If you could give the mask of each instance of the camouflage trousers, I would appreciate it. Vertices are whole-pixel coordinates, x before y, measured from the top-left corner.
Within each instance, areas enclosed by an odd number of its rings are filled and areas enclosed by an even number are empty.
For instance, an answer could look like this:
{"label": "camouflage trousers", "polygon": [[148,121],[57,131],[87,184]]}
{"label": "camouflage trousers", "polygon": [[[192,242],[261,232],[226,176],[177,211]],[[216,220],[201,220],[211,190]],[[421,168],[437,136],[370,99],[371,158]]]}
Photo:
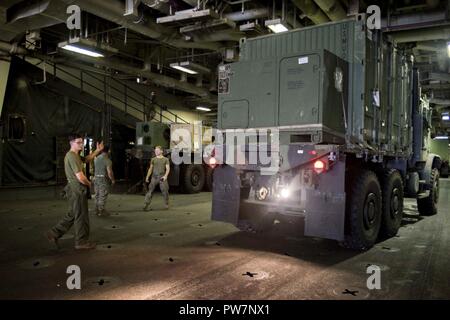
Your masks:
{"label": "camouflage trousers", "polygon": [[147,194],[145,196],[145,201],[144,199],[145,204],[150,204],[153,194],[154,190],[158,184],[159,184],[161,192],[163,196],[166,205],[167,204],[169,203],[169,185],[167,180],[165,181],[160,181],[161,177],[152,177],[149,185]]}
{"label": "camouflage trousers", "polygon": [[110,185],[109,180],[105,177],[95,177],[94,182],[95,194],[95,198],[96,210],[99,211],[103,211],[105,208],[106,202],[110,189]]}

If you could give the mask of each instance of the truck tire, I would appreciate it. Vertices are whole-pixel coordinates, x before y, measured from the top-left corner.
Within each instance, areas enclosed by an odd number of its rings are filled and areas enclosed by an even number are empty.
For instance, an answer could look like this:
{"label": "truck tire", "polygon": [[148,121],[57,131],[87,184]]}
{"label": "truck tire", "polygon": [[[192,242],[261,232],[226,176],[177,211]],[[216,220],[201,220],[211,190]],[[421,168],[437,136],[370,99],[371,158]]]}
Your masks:
{"label": "truck tire", "polygon": [[376,243],[381,225],[382,211],[382,194],[379,181],[374,172],[366,170],[355,176],[349,189],[350,191],[348,195],[346,218],[346,236],[344,246],[351,249],[360,250],[365,250],[370,248]]}
{"label": "truck tire", "polygon": [[213,177],[214,169],[208,166],[206,167],[205,180],[205,191],[212,192],[213,188]]}
{"label": "truck tire", "polygon": [[391,169],[385,172],[382,178],[382,218],[381,222],[380,235],[387,238],[395,236],[400,228],[403,216],[403,210],[404,190],[402,177],[398,170]]}
{"label": "truck tire", "polygon": [[417,202],[418,210],[420,214],[426,216],[435,215],[437,212],[437,206],[439,198],[439,172],[437,168],[433,168],[430,176],[430,180],[431,188],[428,197],[424,198],[417,198]]}
{"label": "truck tire", "polygon": [[406,184],[405,183],[404,193],[405,193],[409,196],[415,198],[418,193],[420,189],[420,178],[418,172],[410,172],[407,177]]}
{"label": "truck tire", "polygon": [[198,193],[202,191],[205,183],[205,171],[203,165],[199,165],[189,164],[191,165],[186,165],[183,171],[183,179],[182,183],[184,192],[191,194]]}

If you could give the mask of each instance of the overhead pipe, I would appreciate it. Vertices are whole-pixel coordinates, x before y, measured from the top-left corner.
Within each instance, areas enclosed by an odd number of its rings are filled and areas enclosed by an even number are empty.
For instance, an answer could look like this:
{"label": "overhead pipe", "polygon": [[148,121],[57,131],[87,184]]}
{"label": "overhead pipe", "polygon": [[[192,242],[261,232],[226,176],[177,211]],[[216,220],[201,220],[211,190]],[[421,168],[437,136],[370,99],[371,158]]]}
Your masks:
{"label": "overhead pipe", "polygon": [[432,52],[445,53],[446,55],[446,47],[442,46],[441,47],[437,47],[431,44],[429,44],[425,42],[421,42],[417,44],[415,48],[419,50]]}
{"label": "overhead pipe", "polygon": [[450,27],[448,26],[446,27],[441,27],[422,29],[418,29],[407,31],[402,31],[389,34],[395,42],[398,43],[417,42],[437,40],[448,40],[450,32]]}
{"label": "overhead pipe", "polygon": [[170,12],[170,5],[169,0],[141,0],[142,3],[148,7],[166,14],[169,14]]}
{"label": "overhead pipe", "polygon": [[241,38],[245,37],[245,33],[236,31],[230,31],[226,32],[217,32],[202,34],[200,33],[193,36],[193,38],[195,42],[199,41],[201,42],[214,41],[212,42],[221,41],[233,41],[238,42]]}
{"label": "overhead pipe", "polygon": [[347,18],[347,15],[341,4],[340,4],[338,0],[314,0],[315,2],[329,18],[333,21],[338,21],[343,20]]}
{"label": "overhead pipe", "polygon": [[11,55],[24,55],[28,53],[28,51],[24,48],[20,47],[17,43],[11,44],[6,42],[0,41],[0,51],[2,51],[10,54]]}
{"label": "overhead pipe", "polygon": [[416,29],[430,26],[440,24],[446,20],[446,16],[445,12],[433,11],[435,12],[424,12],[405,14],[400,15],[392,16],[388,19],[382,18],[381,22],[381,26],[384,31],[397,31],[411,29]]}
{"label": "overhead pipe", "polygon": [[329,22],[330,20],[322,11],[316,4],[313,0],[292,0],[293,4],[303,12],[313,23],[318,24]]}
{"label": "overhead pipe", "polygon": [[242,12],[243,11],[229,13],[224,15],[224,17],[230,20],[235,21],[246,21],[250,20],[263,18],[268,17],[270,16],[270,12],[268,8],[258,8],[254,9],[249,9]]}
{"label": "overhead pipe", "polygon": [[1,25],[2,31],[1,40],[9,42],[19,38],[27,31],[39,29],[51,26],[65,22],[67,18],[65,15],[65,8],[63,4],[54,0],[43,0],[38,2],[24,3],[18,3],[12,6],[2,3],[6,1],[0,1],[0,11],[9,9],[8,10],[7,20]]}
{"label": "overhead pipe", "polygon": [[146,20],[141,18],[142,22],[137,21],[137,18],[132,16],[124,16],[124,4],[118,0],[96,0],[95,2],[90,0],[60,0],[69,5],[77,5],[84,10],[104,19],[115,23],[136,32],[146,36],[160,41],[169,45],[181,48],[195,48],[213,50],[215,51],[221,48],[221,44],[211,43],[198,43],[186,41],[181,37],[175,29],[171,28],[162,27],[149,19]]}

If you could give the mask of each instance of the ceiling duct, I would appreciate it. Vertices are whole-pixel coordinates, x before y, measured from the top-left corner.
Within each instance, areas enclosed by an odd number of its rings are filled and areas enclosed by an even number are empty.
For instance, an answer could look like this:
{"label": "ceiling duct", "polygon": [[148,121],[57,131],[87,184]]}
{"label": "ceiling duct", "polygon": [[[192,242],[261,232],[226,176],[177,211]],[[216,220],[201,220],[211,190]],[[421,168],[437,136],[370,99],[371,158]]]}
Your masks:
{"label": "ceiling duct", "polygon": [[241,38],[245,37],[245,33],[238,31],[227,31],[225,32],[218,32],[199,34],[197,34],[192,38],[196,41],[202,42],[206,42],[213,41],[213,42],[220,41],[230,41],[239,42]]}
{"label": "ceiling duct", "polygon": [[185,26],[180,28],[180,33],[184,35],[195,37],[198,34],[218,32],[228,31],[232,31],[236,28],[236,24],[232,21],[226,18],[222,19],[219,19],[208,21],[204,23],[197,23]]}
{"label": "ceiling duct", "polygon": [[235,21],[246,21],[250,20],[263,18],[268,17],[270,16],[270,12],[268,8],[259,8],[255,9],[249,9],[242,12],[243,11],[229,13],[224,15],[224,17],[230,20]]}
{"label": "ceiling duct", "polygon": [[440,40],[448,40],[450,33],[450,26],[439,27],[423,29],[403,31],[392,33],[390,34],[392,38],[396,43],[419,42],[423,41]]}
{"label": "ceiling duct", "polygon": [[26,2],[19,2],[7,8],[5,3],[0,4],[0,10],[2,7],[5,11],[4,20],[0,21],[0,39],[9,42],[21,36],[28,31],[43,28],[61,23],[66,20],[66,6],[60,2],[53,0],[40,0],[42,1]]}
{"label": "ceiling duct", "polygon": [[183,40],[176,30],[159,26],[150,19],[142,19],[140,23],[136,22],[136,18],[132,15],[124,16],[124,4],[118,0],[98,0],[94,1],[86,0],[60,0],[68,5],[75,4],[80,6],[82,10],[83,10],[124,27],[143,35],[160,41],[169,45],[181,48],[193,48],[213,50],[215,51],[220,49],[221,45],[212,43],[196,43]]}
{"label": "ceiling duct", "polygon": [[430,26],[438,24],[444,22],[446,19],[446,12],[419,12],[421,13],[401,14],[403,15],[390,16],[389,20],[384,17],[381,21],[381,27],[387,31],[414,29],[426,26]]}
{"label": "ceiling duct", "polygon": [[8,43],[6,42],[0,41],[0,51],[2,51],[8,53],[12,55],[24,55],[28,53],[28,51],[24,48],[20,47],[17,43],[13,44]]}
{"label": "ceiling duct", "polygon": [[293,4],[303,12],[313,23],[318,24],[329,22],[330,20],[322,11],[316,4],[313,0],[292,0]]}
{"label": "ceiling duct", "polygon": [[170,1],[168,0],[141,0],[141,2],[145,5],[150,8],[166,14],[169,14],[170,12]]}
{"label": "ceiling duct", "polygon": [[314,0],[316,3],[325,13],[332,21],[338,21],[343,20],[347,18],[347,15],[341,4],[340,4],[338,0]]}

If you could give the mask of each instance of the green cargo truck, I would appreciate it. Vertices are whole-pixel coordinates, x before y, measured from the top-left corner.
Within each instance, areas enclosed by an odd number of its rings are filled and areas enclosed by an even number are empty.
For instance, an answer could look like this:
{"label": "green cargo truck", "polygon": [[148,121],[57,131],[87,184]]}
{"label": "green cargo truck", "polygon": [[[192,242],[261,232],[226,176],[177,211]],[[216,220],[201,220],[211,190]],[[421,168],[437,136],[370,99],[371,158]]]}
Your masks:
{"label": "green cargo truck", "polygon": [[[263,173],[264,164],[252,164],[248,161],[261,146],[247,139],[233,150],[225,143],[216,145],[216,155],[222,155],[214,172],[212,219],[231,223],[242,229],[260,230],[270,226],[275,220],[296,223],[306,236],[334,239],[353,249],[368,249],[381,237],[396,235],[401,224],[404,196],[417,198],[418,209],[422,215],[436,214],[439,189],[439,156],[423,151],[429,136],[431,111],[425,98],[421,96],[418,80],[418,71],[414,68],[413,57],[400,50],[379,32],[367,30],[364,14],[354,19],[295,30],[241,41],[240,62],[219,66],[218,127],[222,133],[273,130],[279,131],[279,148],[271,151],[271,156],[277,160],[277,170],[273,174]],[[227,163],[227,153],[240,151],[246,156],[243,164]]]}
{"label": "green cargo truck", "polygon": [[[171,168],[167,183],[172,187],[179,187],[184,193],[198,193],[202,191],[212,191],[213,169],[204,163],[194,163],[194,158],[202,159],[203,144],[209,144],[211,141],[203,141],[206,137],[201,134],[194,134],[194,124],[182,123],[142,122],[136,123],[136,140],[135,157],[140,160],[142,169],[142,181],[144,180],[152,157],[154,156],[154,148],[161,145],[165,156],[169,158]],[[192,135],[190,139],[193,142],[185,150],[176,148],[176,144],[172,141],[173,131],[178,128],[185,128],[188,132],[192,130]],[[188,152],[192,163],[183,163],[177,164],[172,161],[172,156],[174,152],[180,154],[184,152]],[[198,130],[204,130],[208,127],[200,126]]]}

